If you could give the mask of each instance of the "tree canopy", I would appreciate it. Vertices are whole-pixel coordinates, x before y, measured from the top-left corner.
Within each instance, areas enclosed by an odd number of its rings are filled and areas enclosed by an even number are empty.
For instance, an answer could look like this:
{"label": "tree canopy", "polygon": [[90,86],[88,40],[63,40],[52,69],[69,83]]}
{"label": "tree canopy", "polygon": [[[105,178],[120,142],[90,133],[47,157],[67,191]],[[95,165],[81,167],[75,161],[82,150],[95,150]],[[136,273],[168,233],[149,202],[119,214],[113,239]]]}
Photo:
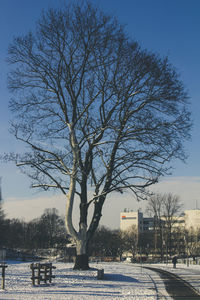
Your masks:
{"label": "tree canopy", "polygon": [[[8,61],[12,67],[9,76],[9,88],[13,95],[10,105],[13,114],[12,131],[16,138],[25,143],[27,151],[22,154],[14,154],[10,156],[32,180],[32,186],[48,190],[52,188],[60,190],[67,197],[66,212],[66,226],[69,233],[76,239],[78,252],[85,253],[85,247],[99,224],[103,205],[107,195],[114,191],[122,192],[127,188],[137,199],[145,198],[145,188],[153,184],[168,171],[170,161],[174,158],[184,159],[183,141],[189,137],[190,115],[187,102],[188,96],[178,74],[168,60],[141,48],[138,43],[127,36],[123,27],[112,17],[99,10],[88,1],[81,4],[70,5],[60,9],[50,9],[43,13],[34,31],[20,37],[15,38],[9,48]],[[79,231],[75,230],[72,220],[72,212],[75,194],[80,198],[80,216]],[[88,207],[94,203],[94,213],[91,223],[87,224]]]}

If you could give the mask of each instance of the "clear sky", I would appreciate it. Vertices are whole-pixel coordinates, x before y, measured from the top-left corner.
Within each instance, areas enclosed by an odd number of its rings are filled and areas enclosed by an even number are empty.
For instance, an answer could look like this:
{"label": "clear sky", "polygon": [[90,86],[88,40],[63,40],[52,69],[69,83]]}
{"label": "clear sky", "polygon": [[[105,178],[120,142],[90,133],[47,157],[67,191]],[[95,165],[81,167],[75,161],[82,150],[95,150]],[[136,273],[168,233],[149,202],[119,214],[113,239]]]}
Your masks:
{"label": "clear sky", "polygon": [[[200,206],[200,99],[200,0],[93,0],[92,2],[98,4],[104,11],[117,17],[120,23],[124,24],[130,37],[138,41],[142,47],[164,56],[168,56],[171,63],[175,66],[183,81],[190,97],[193,125],[191,141],[184,144],[188,155],[187,163],[174,161],[172,175],[162,179],[160,183],[152,188],[157,191],[177,193],[181,198],[185,209],[195,208],[196,204]],[[10,116],[8,108],[8,101],[10,97],[7,88],[7,75],[9,68],[5,61],[8,47],[14,36],[18,36],[32,29],[40,16],[42,9],[58,6],[66,1],[52,0],[0,0],[0,115],[0,153],[18,150],[22,148],[8,132]],[[30,219],[41,213],[45,207],[58,206],[61,213],[64,209],[64,200],[53,194],[39,193],[30,189],[30,182],[24,175],[20,174],[16,167],[11,164],[0,163],[0,177],[2,177],[2,192],[4,200],[4,208],[9,217],[16,217]],[[136,204],[127,193],[122,197],[114,194],[111,201],[107,204],[104,210],[103,224],[114,227],[118,227],[119,219],[119,212],[126,207],[133,209],[144,207],[143,203]],[[113,213],[113,202],[116,208]]]}

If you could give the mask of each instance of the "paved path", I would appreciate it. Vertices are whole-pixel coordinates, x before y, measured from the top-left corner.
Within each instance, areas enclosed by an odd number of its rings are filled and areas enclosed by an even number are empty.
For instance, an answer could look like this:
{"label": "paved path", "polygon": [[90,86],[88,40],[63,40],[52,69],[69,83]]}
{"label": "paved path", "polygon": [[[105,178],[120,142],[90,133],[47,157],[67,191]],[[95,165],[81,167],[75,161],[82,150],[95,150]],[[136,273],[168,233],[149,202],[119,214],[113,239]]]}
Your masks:
{"label": "paved path", "polygon": [[196,290],[189,283],[178,276],[177,275],[161,269],[152,267],[145,267],[145,269],[149,269],[149,270],[157,272],[163,280],[165,284],[166,289],[169,295],[175,300],[200,300],[200,293]]}

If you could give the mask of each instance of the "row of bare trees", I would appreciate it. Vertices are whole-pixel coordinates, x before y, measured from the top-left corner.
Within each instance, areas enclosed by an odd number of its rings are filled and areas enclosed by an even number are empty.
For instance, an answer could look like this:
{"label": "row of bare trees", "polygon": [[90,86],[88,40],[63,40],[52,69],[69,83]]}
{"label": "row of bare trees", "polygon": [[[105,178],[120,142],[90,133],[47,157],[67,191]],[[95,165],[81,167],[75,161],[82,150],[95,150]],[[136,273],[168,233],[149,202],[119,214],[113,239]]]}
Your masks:
{"label": "row of bare trees", "polygon": [[[136,260],[140,254],[145,255],[147,258],[151,256],[163,259],[167,256],[174,255],[174,254],[185,257],[189,256],[197,257],[200,252],[200,229],[191,228],[187,230],[182,227],[172,226],[173,229],[170,235],[171,237],[171,249],[167,243],[166,237],[167,227],[163,227],[163,233],[160,237],[159,231],[152,231],[144,232],[139,235],[136,226],[132,225],[127,231],[111,230],[105,227],[100,227],[96,232],[90,244],[90,255],[97,257],[117,257],[122,259],[123,256],[130,255]],[[66,235],[64,225],[64,220],[58,215],[58,211],[55,209],[46,209],[40,218],[35,219],[29,222],[25,222],[17,219],[7,219],[1,208],[0,213],[0,247],[7,247],[13,249],[33,250],[50,248],[63,249],[66,247]],[[157,246],[155,247],[155,241]],[[162,247],[158,245],[164,245]]]}
{"label": "row of bare trees", "polygon": [[[168,259],[174,255],[185,258],[187,257],[194,257],[199,256],[200,250],[200,229],[196,229],[191,228],[187,230],[183,228],[177,227],[172,231],[171,238],[171,249],[168,247],[167,249],[167,240],[163,245],[163,249],[159,248],[155,249],[155,232],[141,233],[139,236],[137,229],[134,225],[126,231],[110,230],[104,227],[100,227],[96,232],[91,242],[90,253],[91,256],[100,257],[117,257],[122,259],[122,257],[131,256],[133,260],[137,261],[141,255],[147,259],[152,260],[164,260]],[[159,244],[159,235],[156,240]]]}
{"label": "row of bare trees", "polygon": [[52,209],[46,209],[43,214],[39,217],[28,222],[23,221],[18,219],[8,219],[4,214],[1,208],[0,223],[0,248],[4,247],[12,249],[18,249],[35,250],[39,249],[63,247],[66,243],[66,239],[67,237],[64,224],[64,219],[58,215],[58,211],[54,208]]}
{"label": "row of bare trees", "polygon": [[[141,255],[146,257],[146,259],[161,260],[166,260],[174,255],[185,258],[188,257],[195,257],[199,256],[200,252],[200,228],[194,229],[195,228],[185,229],[182,227],[177,227],[172,231],[171,236],[171,249],[167,243],[167,240],[163,239],[163,244],[161,242],[160,236],[155,237],[155,232],[141,233],[139,236],[135,225],[126,231],[120,233],[123,243],[123,247],[121,247],[121,254],[132,256],[132,258],[136,260]],[[158,245],[162,245],[155,248],[155,238]]]}

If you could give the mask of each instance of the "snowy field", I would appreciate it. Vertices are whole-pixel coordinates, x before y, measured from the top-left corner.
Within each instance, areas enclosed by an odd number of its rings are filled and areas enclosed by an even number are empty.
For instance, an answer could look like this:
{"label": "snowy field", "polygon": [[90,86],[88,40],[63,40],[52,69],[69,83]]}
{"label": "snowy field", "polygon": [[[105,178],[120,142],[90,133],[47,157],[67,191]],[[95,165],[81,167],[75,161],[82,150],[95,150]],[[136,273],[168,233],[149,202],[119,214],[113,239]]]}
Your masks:
{"label": "snowy field", "polygon": [[[73,264],[65,263],[52,263],[57,268],[52,272],[56,277],[52,280],[52,284],[42,284],[39,286],[32,286],[31,277],[30,263],[9,263],[6,272],[5,290],[0,290],[0,299],[21,300],[30,300],[35,299],[40,300],[47,299],[45,300],[63,299],[67,300],[76,299],[76,300],[109,299],[113,300],[117,299],[154,300],[158,299],[158,295],[167,295],[165,289],[164,284],[158,275],[154,272],[148,271],[140,267],[130,263],[98,263],[100,264],[91,263],[90,266],[93,270],[85,271],[77,271],[73,270]],[[97,279],[97,269],[102,269],[103,267],[105,275],[103,280]],[[171,299],[168,295],[165,299]]]}

